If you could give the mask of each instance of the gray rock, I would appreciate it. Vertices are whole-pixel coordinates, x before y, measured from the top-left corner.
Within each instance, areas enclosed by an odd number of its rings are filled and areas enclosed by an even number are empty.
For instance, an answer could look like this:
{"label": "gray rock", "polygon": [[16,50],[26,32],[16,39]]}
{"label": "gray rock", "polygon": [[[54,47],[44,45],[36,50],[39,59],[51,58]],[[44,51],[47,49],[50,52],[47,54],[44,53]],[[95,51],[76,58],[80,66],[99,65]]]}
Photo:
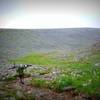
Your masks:
{"label": "gray rock", "polygon": [[32,77],[40,78],[41,76],[38,74],[33,74]]}
{"label": "gray rock", "polygon": [[100,68],[100,63],[95,63],[95,66]]}
{"label": "gray rock", "polygon": [[75,88],[71,86],[67,86],[69,87],[64,87],[63,91],[71,91],[75,90]]}

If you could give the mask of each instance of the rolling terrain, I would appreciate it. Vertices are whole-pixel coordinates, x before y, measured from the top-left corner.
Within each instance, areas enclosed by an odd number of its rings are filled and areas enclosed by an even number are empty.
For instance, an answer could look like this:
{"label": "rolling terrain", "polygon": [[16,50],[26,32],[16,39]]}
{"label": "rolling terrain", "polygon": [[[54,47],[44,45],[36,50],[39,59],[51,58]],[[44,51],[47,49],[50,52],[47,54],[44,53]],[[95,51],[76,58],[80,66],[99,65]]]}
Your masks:
{"label": "rolling terrain", "polygon": [[[62,100],[66,100],[70,98],[70,100],[100,100],[100,29],[90,28],[81,28],[74,29],[76,28],[72,28],[68,29],[56,29],[28,30],[19,30],[1,29],[0,32],[0,81],[1,79],[0,86],[0,99],[8,99],[13,98],[17,100],[51,100]],[[27,66],[29,63],[30,67],[27,67],[24,71],[24,77],[23,75],[24,81],[23,79],[24,85],[19,82],[18,68],[19,68],[23,66]],[[5,61],[9,61],[8,65]],[[16,66],[18,67],[14,67],[14,65]]]}
{"label": "rolling terrain", "polygon": [[0,29],[0,59],[9,59],[9,58],[22,56],[28,54],[32,52],[45,52],[58,51],[62,51],[66,53],[70,52],[71,51],[83,50],[87,48],[89,48],[94,44],[100,40],[100,29],[90,28],[70,28],[66,29],[42,29],[32,30],[24,29],[26,30],[20,29]]}

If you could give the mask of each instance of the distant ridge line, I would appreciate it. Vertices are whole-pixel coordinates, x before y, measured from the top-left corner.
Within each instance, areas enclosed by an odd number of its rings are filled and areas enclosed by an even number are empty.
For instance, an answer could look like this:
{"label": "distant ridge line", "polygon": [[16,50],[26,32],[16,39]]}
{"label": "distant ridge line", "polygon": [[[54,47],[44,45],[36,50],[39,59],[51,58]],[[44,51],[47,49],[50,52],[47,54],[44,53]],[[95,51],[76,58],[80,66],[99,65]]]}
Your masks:
{"label": "distant ridge line", "polygon": [[100,28],[96,28],[88,27],[82,27],[80,28],[39,28],[41,29],[37,28],[36,29],[32,28],[34,29],[30,28],[24,28],[26,29],[22,28],[0,28],[0,30],[56,30],[69,29],[100,29]]}

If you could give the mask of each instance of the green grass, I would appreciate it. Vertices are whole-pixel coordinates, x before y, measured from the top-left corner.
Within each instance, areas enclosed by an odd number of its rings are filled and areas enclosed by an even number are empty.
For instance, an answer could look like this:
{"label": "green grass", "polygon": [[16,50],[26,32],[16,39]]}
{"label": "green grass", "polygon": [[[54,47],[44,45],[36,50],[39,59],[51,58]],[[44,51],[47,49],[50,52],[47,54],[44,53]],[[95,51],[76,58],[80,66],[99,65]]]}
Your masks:
{"label": "green grass", "polygon": [[46,88],[47,86],[48,88],[50,83],[47,81],[43,79],[35,78],[34,77],[31,81],[31,83],[32,85],[37,87],[44,88],[45,87]]}
{"label": "green grass", "polygon": [[46,80],[38,78],[36,79],[32,79],[31,83],[35,85],[35,86],[42,87],[46,86],[47,87],[57,91],[62,91],[64,87],[71,85],[75,87],[78,91],[83,92],[87,94],[99,94],[100,92],[100,68],[95,69],[95,74],[93,73],[94,69],[93,70],[95,63],[99,63],[100,53],[96,53],[92,55],[88,56],[88,57],[81,60],[77,61],[74,60],[74,55],[72,56],[71,54],[71,58],[69,55],[70,58],[60,59],[56,57],[55,58],[56,54],[53,55],[52,53],[46,54],[42,54],[34,53],[29,55],[28,55],[24,57],[16,59],[16,63],[30,64],[46,66],[49,70],[44,71],[38,70],[32,70],[33,73],[40,73],[38,74],[43,75],[48,74],[53,71],[54,68],[60,70],[61,73],[56,78],[49,82],[46,81]]}
{"label": "green grass", "polygon": [[71,86],[72,84],[72,79],[71,78],[66,76],[67,75],[61,75],[59,76],[51,82],[51,89],[55,90],[55,91],[59,92],[63,91],[64,87]]}
{"label": "green grass", "polygon": [[32,54],[31,54],[27,56],[17,59],[16,58],[16,63],[22,63],[26,64],[24,63],[28,64],[27,63],[39,65],[43,65],[56,64],[57,62],[56,61],[51,59],[52,58],[49,58],[45,55],[41,54],[37,54],[36,52],[36,54],[34,53]]}
{"label": "green grass", "polygon": [[16,74],[15,76],[10,76],[4,79],[4,81],[12,81],[17,79],[17,78]]}

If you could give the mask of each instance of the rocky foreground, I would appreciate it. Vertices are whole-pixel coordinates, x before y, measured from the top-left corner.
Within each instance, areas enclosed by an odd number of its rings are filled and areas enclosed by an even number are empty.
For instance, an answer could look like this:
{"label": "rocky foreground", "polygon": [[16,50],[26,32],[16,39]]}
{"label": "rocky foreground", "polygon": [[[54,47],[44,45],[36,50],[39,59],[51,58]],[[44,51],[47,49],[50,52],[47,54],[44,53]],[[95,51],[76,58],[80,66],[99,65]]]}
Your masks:
{"label": "rocky foreground", "polygon": [[30,78],[25,78],[25,83],[24,85],[20,84],[18,80],[17,80],[10,82],[5,82],[7,83],[3,82],[4,83],[0,82],[0,98],[3,100],[100,100],[98,99],[93,98],[95,99],[92,99],[92,98],[80,93],[80,94],[72,90],[71,92],[71,90],[62,92],[61,93],[57,93],[53,91],[52,91],[49,89],[40,88],[31,86],[32,85],[28,84],[28,82]]}
{"label": "rocky foreground", "polygon": [[[19,78],[17,77],[16,79],[12,80],[7,80],[8,78],[13,76],[16,75],[16,69],[14,69],[10,68],[14,65],[9,65],[7,68],[7,69],[2,68],[1,72],[0,70],[1,75],[0,76],[1,80],[0,85],[0,100],[100,100],[100,98],[99,97],[91,96],[93,97],[88,96],[83,93],[79,93],[75,90],[76,89],[70,86],[66,87],[65,87],[63,91],[59,93],[57,92],[55,92],[49,89],[43,88],[45,87],[41,88],[43,87],[40,88],[35,86],[30,83],[31,79],[34,78],[39,78],[47,80],[47,81],[52,80],[60,74],[61,74],[61,71],[58,69],[52,69],[52,71],[48,73],[48,68],[44,66],[45,67],[41,66],[33,65],[32,66],[27,68],[25,71],[25,72],[27,75],[24,79],[24,84],[22,84],[19,82]],[[42,73],[39,73],[39,74],[35,72],[33,73],[32,71],[33,69],[38,70]]]}

